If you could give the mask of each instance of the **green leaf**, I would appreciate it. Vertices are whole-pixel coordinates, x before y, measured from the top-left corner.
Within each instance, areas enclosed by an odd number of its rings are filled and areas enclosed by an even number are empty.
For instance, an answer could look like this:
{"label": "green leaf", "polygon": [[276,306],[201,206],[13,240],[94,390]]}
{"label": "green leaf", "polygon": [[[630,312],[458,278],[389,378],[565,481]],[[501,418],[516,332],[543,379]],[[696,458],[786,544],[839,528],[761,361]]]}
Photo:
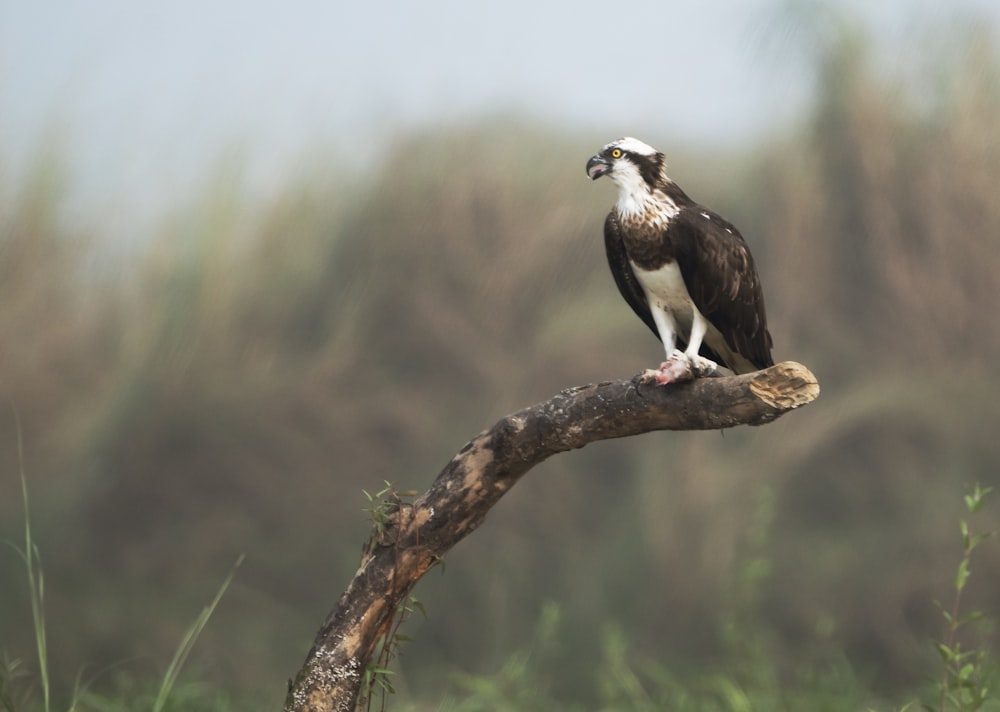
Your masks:
{"label": "green leaf", "polygon": [[986,614],[982,611],[978,610],[974,610],[958,619],[957,626],[962,626],[970,622],[983,619]]}
{"label": "green leaf", "polygon": [[935,646],[943,662],[947,664],[952,662],[955,655],[954,651],[948,646],[940,642],[936,642]]}
{"label": "green leaf", "polygon": [[970,551],[980,544],[984,540],[995,534],[994,530],[978,534],[971,537],[969,541],[968,547]]}
{"label": "green leaf", "polygon": [[965,495],[964,499],[968,511],[974,513],[979,511],[985,505],[985,497],[994,490],[992,487],[982,487],[976,483],[971,494]]}
{"label": "green leaf", "polygon": [[410,598],[410,602],[414,609],[420,612],[422,616],[426,621],[427,617],[427,613],[424,604],[419,600],[411,596]]}
{"label": "green leaf", "polygon": [[955,580],[955,587],[957,591],[962,591],[964,588],[971,572],[969,568],[969,560],[966,558],[960,562]]}

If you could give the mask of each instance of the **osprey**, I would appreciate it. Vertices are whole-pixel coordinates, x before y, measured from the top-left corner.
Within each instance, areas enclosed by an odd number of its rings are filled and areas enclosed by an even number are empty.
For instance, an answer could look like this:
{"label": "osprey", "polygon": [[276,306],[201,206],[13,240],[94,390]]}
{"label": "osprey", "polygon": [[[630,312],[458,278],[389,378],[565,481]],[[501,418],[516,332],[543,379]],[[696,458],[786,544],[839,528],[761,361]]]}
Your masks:
{"label": "osprey", "polygon": [[606,145],[586,163],[587,174],[593,181],[607,174],[619,187],[619,197],[603,226],[607,258],[618,289],[629,305],[663,343],[667,358],[656,371],[647,371],[646,376],[661,385],[712,373],[720,363],[739,375],[773,365],[762,291],[755,265],[744,239],[732,224],[692,200],[667,175],[664,155],[636,138],[622,138]]}

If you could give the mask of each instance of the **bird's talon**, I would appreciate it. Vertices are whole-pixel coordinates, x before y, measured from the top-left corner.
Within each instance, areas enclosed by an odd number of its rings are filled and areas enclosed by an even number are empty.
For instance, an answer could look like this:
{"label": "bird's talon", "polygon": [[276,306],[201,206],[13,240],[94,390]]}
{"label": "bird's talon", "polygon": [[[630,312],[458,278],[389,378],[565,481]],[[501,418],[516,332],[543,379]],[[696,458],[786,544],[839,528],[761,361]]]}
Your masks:
{"label": "bird's talon", "polygon": [[695,377],[707,377],[717,373],[718,369],[718,364],[711,360],[698,355],[696,355],[688,358]]}
{"label": "bird's talon", "polygon": [[648,382],[652,382],[661,386],[695,379],[695,373],[688,358],[683,353],[678,356],[673,355],[661,364],[658,370],[649,369],[642,376]]}
{"label": "bird's talon", "polygon": [[646,385],[657,382],[656,378],[659,373],[658,369],[646,369],[636,377],[638,385]]}

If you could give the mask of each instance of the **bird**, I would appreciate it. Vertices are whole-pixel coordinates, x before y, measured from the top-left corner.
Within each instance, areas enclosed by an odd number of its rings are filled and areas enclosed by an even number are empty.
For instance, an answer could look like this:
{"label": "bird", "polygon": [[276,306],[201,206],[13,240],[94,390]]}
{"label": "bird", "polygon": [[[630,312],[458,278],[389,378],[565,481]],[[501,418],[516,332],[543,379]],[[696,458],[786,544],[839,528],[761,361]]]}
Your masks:
{"label": "bird", "polygon": [[719,364],[738,374],[753,372],[773,365],[771,336],[767,326],[763,293],[758,273],[747,243],[734,225],[691,199],[667,174],[665,155],[637,138],[627,137],[610,142],[586,162],[586,173],[593,181],[607,175],[619,188],[617,201],[604,222],[605,251],[615,283],[627,303],[662,343],[667,356],[658,369],[645,371],[641,381],[664,385],[716,374]]}

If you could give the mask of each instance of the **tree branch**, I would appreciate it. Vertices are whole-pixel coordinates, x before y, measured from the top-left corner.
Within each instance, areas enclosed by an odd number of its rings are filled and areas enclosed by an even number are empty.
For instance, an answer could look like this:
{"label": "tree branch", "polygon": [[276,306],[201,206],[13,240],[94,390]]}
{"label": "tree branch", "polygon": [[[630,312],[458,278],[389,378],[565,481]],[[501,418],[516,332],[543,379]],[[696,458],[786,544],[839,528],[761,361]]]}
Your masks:
{"label": "tree branch", "polygon": [[388,522],[369,542],[356,575],[320,629],[309,654],[289,689],[285,712],[352,712],[357,702],[364,673],[381,636],[388,631],[397,609],[423,574],[451,548],[480,525],[490,508],[530,469],[556,453],[578,448],[599,440],[624,437],[657,430],[707,430],[769,423],[788,411],[815,400],[820,388],[813,374],[801,364],[785,362],[758,372],[732,377],[706,378],[665,387],[641,384],[637,378],[571,388],[542,403],[508,415],[465,445],[448,463],[429,489],[411,504],[394,507]]}

